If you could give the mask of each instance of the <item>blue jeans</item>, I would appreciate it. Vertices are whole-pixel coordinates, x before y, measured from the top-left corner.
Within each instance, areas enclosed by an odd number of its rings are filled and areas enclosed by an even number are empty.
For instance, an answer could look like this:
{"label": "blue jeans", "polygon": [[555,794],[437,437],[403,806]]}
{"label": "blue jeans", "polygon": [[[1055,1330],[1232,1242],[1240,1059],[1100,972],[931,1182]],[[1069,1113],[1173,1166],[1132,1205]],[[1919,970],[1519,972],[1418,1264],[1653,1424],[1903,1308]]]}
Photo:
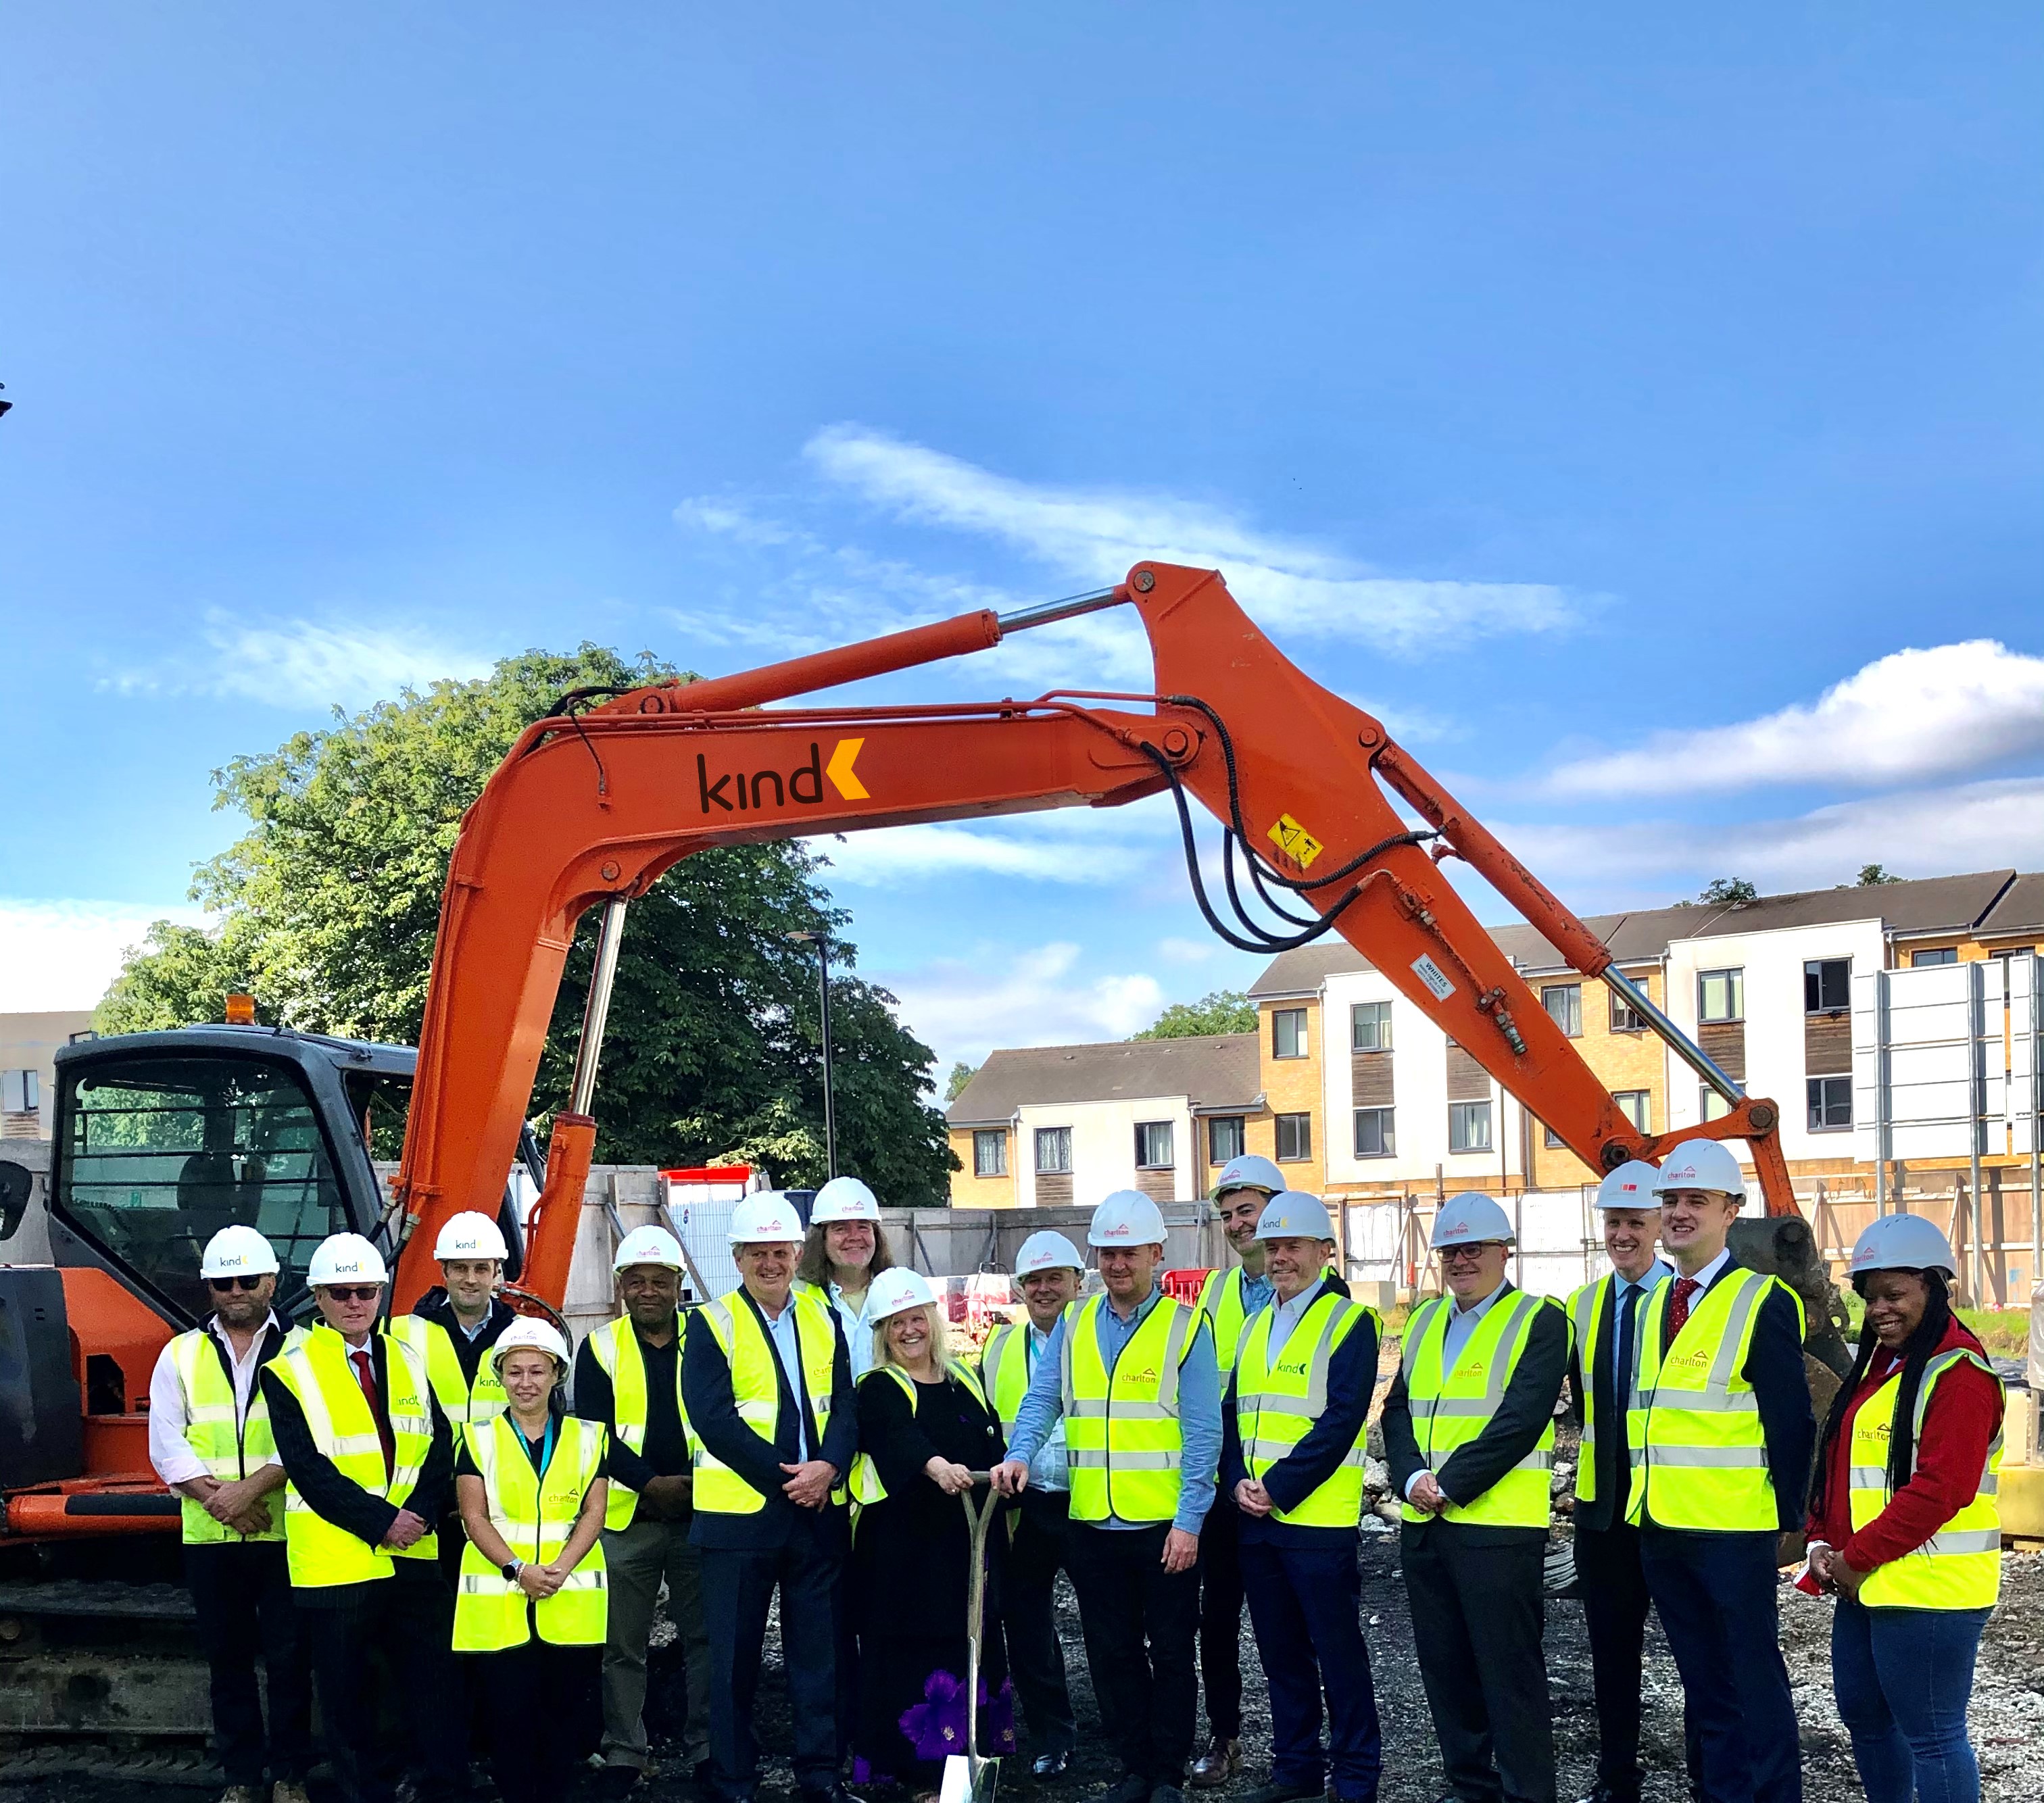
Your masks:
{"label": "blue jeans", "polygon": [[1978,1644],[1990,1611],[1868,1608],[1841,1597],[1837,1604],[1831,1640],[1837,1708],[1849,1733],[1869,1803],[1979,1803],[1979,1770],[1966,1733],[1966,1717]]}

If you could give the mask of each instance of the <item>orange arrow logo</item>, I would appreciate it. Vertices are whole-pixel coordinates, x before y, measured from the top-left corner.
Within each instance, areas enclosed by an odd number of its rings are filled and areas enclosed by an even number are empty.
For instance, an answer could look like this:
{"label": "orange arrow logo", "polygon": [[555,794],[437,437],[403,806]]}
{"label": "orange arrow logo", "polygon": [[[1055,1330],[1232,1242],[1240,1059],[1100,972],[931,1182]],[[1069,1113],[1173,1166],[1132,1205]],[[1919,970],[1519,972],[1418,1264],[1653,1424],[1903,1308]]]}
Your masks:
{"label": "orange arrow logo", "polygon": [[854,772],[854,765],[864,742],[863,737],[841,739],[835,747],[825,769],[825,774],[843,798],[850,800],[869,799],[869,792]]}

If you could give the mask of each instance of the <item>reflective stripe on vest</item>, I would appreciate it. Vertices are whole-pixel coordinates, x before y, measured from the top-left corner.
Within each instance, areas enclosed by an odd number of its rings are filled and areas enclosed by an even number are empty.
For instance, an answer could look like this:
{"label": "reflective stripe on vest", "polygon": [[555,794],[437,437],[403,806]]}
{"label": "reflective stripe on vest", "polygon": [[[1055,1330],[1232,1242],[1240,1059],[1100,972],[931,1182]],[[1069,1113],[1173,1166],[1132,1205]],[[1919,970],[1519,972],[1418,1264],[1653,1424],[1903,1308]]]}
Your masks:
{"label": "reflective stripe on vest", "polygon": [[1695,1531],[1775,1532],[1780,1520],[1757,1398],[1743,1372],[1762,1303],[1772,1287],[1791,1296],[1802,1319],[1801,1301],[1771,1276],[1735,1265],[1693,1302],[1689,1318],[1664,1355],[1658,1308],[1642,1321],[1639,1332],[1639,1360],[1627,1417],[1631,1467],[1627,1520]]}
{"label": "reflective stripe on vest", "polygon": [[[501,1415],[463,1429],[467,1446],[484,1483],[490,1521],[514,1557],[536,1565],[550,1563],[561,1553],[573,1530],[590,1487],[602,1473],[605,1435],[601,1425],[569,1416],[556,1423],[557,1439],[544,1477],[535,1471],[513,1422]],[[488,1560],[471,1541],[463,1545],[457,1588],[452,1644],[456,1652],[493,1651],[527,1643],[536,1626],[540,1640],[562,1645],[598,1645],[605,1640],[607,1622],[607,1572],[600,1536],[551,1597],[535,1600]]]}
{"label": "reflective stripe on vest", "polygon": [[1212,1325],[1218,1369],[1224,1374],[1233,1368],[1244,1326],[1250,1318],[1243,1301],[1243,1271],[1239,1264],[1225,1272],[1212,1271],[1203,1282],[1197,1306]]}
{"label": "reflective stripe on vest", "polygon": [[423,1363],[429,1383],[444,1414],[456,1433],[467,1422],[488,1420],[507,1410],[508,1400],[487,1348],[480,1360],[472,1388],[465,1375],[450,1331],[444,1324],[416,1314],[394,1319],[390,1326],[391,1333],[406,1345]]}
{"label": "reflective stripe on vest", "polygon": [[[778,1419],[781,1369],[777,1353],[741,1288],[701,1307],[702,1318],[730,1365],[734,1403],[741,1420],[770,1447],[774,1444]],[[834,1314],[813,1296],[791,1291],[788,1306],[795,1310],[797,1345],[819,1442],[828,1430],[838,1326]],[[766,1498],[742,1475],[723,1463],[692,1435],[696,1510],[743,1515],[763,1510]],[[842,1501],[846,1494],[842,1484],[832,1492],[833,1500]]]}
{"label": "reflective stripe on vest", "polygon": [[1020,1323],[1001,1323],[993,1329],[981,1354],[980,1380],[1005,1433],[1011,1433],[1029,1383],[1030,1325],[1026,1319]]}
{"label": "reflective stripe on vest", "polygon": [[1574,1492],[1578,1501],[1593,1502],[1596,1495],[1596,1460],[1597,1416],[1604,1399],[1596,1392],[1595,1360],[1605,1303],[1616,1281],[1615,1275],[1610,1272],[1573,1292],[1566,1306],[1581,1375],[1581,1393],[1578,1398],[1582,1424]]}
{"label": "reflective stripe on vest", "polygon": [[[1856,1599],[1865,1607],[1974,1610],[1992,1607],[1999,1598],[2001,1575],[2001,1537],[1997,1497],[2004,1434],[1997,1427],[1973,1498],[1922,1545],[1868,1573]],[[1854,1418],[1849,1472],[1850,1521],[1856,1533],[1875,1520],[1892,1501],[1888,1457],[1902,1374],[1900,1368],[1858,1408]],[[1925,1366],[1913,1413],[1913,1447],[1919,1445],[1934,1388],[1944,1372],[1959,1363],[1970,1363],[1994,1378],[1992,1368],[1968,1348],[1961,1347],[1932,1357]]]}
{"label": "reflective stripe on vest", "polygon": [[1107,1300],[1097,1295],[1068,1314],[1061,1348],[1061,1381],[1070,1490],[1070,1519],[1079,1521],[1169,1521],[1175,1516],[1181,1487],[1183,1448],[1178,1404],[1179,1373],[1192,1346],[1201,1318],[1199,1311],[1161,1295],[1121,1351],[1110,1374],[1101,1356],[1096,1318]]}
{"label": "reflective stripe on vest", "polygon": [[[886,1498],[887,1492],[872,1459],[863,1450],[855,1456],[850,1475],[849,1489],[855,1511]],[[898,1366],[890,1363],[875,1366],[858,1381],[861,1385],[890,1379],[900,1387],[910,1402],[912,1417],[918,1411],[923,1387]],[[943,1368],[948,1375],[958,1379],[985,1409],[989,1406],[979,1379],[966,1365],[946,1360]]]}
{"label": "reflective stripe on vest", "polygon": [[[1479,1437],[1496,1413],[1527,1342],[1532,1325],[1542,1308],[1559,1305],[1519,1291],[1500,1298],[1471,1331],[1452,1370],[1443,1374],[1441,1358],[1452,1301],[1443,1296],[1424,1303],[1408,1322],[1401,1359],[1415,1440],[1426,1467],[1438,1473],[1456,1448]],[[1546,1529],[1555,1432],[1550,1417],[1534,1449],[1467,1506],[1450,1502],[1439,1515],[1443,1520],[1489,1525]],[[1426,1521],[1427,1513],[1404,1502],[1400,1510],[1406,1521]]]}
{"label": "reflective stripe on vest", "polygon": [[[1381,1318],[1375,1310],[1329,1294],[1315,1300],[1291,1330],[1274,1368],[1266,1361],[1274,1308],[1262,1309],[1251,1320],[1239,1344],[1235,1368],[1237,1421],[1244,1460],[1251,1478],[1259,1482],[1305,1437],[1326,1410],[1328,1372],[1333,1352],[1367,1318],[1381,1334]],[[1334,1471],[1293,1509],[1274,1510],[1271,1518],[1284,1524],[1354,1529],[1359,1521],[1364,1493],[1365,1433],[1360,1424],[1354,1440]]]}
{"label": "reflective stripe on vest", "polygon": [[[234,1384],[222,1362],[221,1348],[209,1328],[179,1334],[169,1347],[182,1391],[186,1412],[185,1441],[217,1483],[236,1483],[259,1468],[278,1462],[267,1407],[259,1383],[252,1387],[245,1418],[237,1425]],[[282,1540],[285,1533],[279,1498],[267,1498],[271,1526],[258,1534],[243,1535],[219,1522],[192,1497],[181,1496],[182,1537],[186,1544]]]}
{"label": "reflective stripe on vest", "polygon": [[[647,1425],[648,1393],[644,1358],[628,1315],[604,1323],[591,1331],[587,1341],[598,1364],[612,1383],[614,1429],[619,1442],[634,1453],[643,1454]],[[637,1493],[621,1482],[613,1482],[608,1493],[605,1527],[614,1532],[628,1525],[636,1515]],[[682,1323],[676,1318],[676,1403],[686,1440],[694,1451],[681,1386]]]}
{"label": "reflective stripe on vest", "polygon": [[[394,1440],[393,1471],[386,1483],[381,1439],[344,1340],[333,1329],[321,1323],[273,1360],[273,1368],[301,1405],[314,1447],[344,1475],[365,1490],[401,1507],[410,1495],[432,1444],[431,1400],[425,1371],[409,1348],[386,1333],[385,1402]],[[436,1536],[430,1532],[396,1555],[369,1546],[355,1534],[323,1519],[305,1502],[294,1484],[286,1484],[285,1524],[291,1583],[296,1587],[325,1587],[393,1576],[393,1556],[432,1561],[437,1557]]]}

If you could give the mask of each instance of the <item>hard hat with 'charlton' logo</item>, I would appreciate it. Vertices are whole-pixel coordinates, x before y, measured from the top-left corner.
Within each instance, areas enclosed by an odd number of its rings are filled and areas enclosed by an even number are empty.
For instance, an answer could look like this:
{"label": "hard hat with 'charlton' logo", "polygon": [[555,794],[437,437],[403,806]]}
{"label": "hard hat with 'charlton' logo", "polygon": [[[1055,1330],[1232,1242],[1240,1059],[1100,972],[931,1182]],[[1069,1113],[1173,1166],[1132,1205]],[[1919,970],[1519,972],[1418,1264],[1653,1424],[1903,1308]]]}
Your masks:
{"label": "hard hat with 'charlton' logo", "polygon": [[1167,1234],[1160,1209],[1152,1199],[1135,1190],[1113,1191],[1098,1205],[1092,1218],[1088,1237],[1089,1244],[1097,1248],[1147,1245],[1163,1245]]}
{"label": "hard hat with 'charlton' logo", "polygon": [[1743,1199],[1745,1187],[1743,1176],[1738,1159],[1723,1143],[1713,1140],[1693,1139],[1678,1145],[1659,1168],[1655,1186],[1657,1198],[1679,1190],[1706,1191]]}
{"label": "hard hat with 'charlton' logo", "polygon": [[1516,1239],[1512,1221],[1496,1200],[1480,1192],[1464,1192],[1448,1199],[1435,1216],[1429,1244],[1435,1250],[1447,1246],[1486,1243],[1511,1243]]}

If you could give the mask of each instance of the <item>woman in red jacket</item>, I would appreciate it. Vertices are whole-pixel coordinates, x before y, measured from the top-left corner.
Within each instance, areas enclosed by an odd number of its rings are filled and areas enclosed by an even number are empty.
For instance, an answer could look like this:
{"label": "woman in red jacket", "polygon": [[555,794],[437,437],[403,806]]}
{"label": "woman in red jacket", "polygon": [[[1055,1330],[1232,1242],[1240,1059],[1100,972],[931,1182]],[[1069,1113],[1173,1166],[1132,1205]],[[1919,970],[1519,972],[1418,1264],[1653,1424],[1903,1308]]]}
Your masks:
{"label": "woman in red jacket", "polygon": [[1851,1279],[1865,1306],[1855,1368],[1827,1414],[1814,1468],[1808,1527],[1812,1573],[1838,1597],[1832,1639],[1835,1691],[1869,1803],[1978,1803],[1980,1778],[1965,1725],[1979,1638],[2000,1590],[2000,1551],[1996,1491],[2001,1443],[2003,1390],[1977,1339],[1951,1314],[1948,1287],[1955,1260],[1943,1233],[1923,1218],[1897,1214],[1878,1218],[1856,1243]]}

